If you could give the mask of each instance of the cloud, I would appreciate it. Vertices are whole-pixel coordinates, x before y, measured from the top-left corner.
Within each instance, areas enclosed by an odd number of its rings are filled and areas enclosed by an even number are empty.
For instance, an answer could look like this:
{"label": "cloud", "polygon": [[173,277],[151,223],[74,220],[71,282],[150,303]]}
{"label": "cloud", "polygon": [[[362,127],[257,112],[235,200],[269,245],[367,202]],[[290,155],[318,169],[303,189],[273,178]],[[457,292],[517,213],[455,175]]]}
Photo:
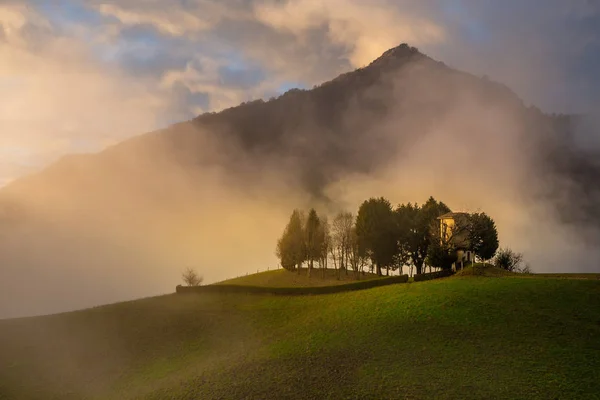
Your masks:
{"label": "cloud", "polygon": [[[107,3],[101,3],[95,7],[101,14],[113,16],[118,19],[122,24],[130,26],[142,25],[147,24],[155,26],[159,31],[169,35],[177,36],[181,36],[188,33],[194,33],[204,31],[208,29],[212,26],[210,18],[206,19],[178,7],[171,7],[165,8],[163,3],[156,1],[144,2],[143,7],[136,7],[132,9],[115,4]],[[201,15],[211,16],[210,12]],[[204,5],[211,5],[215,3],[207,3]]]}
{"label": "cloud", "polygon": [[468,0],[460,0],[439,16],[446,22],[450,39],[444,46],[426,48],[429,52],[451,65],[481,75],[485,74],[510,86],[528,103],[536,105],[548,112],[588,112],[600,103],[600,98],[597,94],[598,83],[594,76],[600,61],[598,49],[600,37],[600,4],[594,1],[580,0],[565,2],[559,0],[539,1],[527,1],[483,2]]}
{"label": "cloud", "polygon": [[[4,135],[4,144],[28,149],[35,165],[43,166],[61,154],[91,149],[207,111],[217,111],[251,99],[271,97],[290,82],[309,87],[366,64],[391,47],[405,41],[455,67],[505,82],[527,101],[552,111],[591,110],[600,103],[595,76],[598,64],[600,7],[593,1],[501,2],[497,3],[457,0],[446,2],[430,1],[288,0],[239,0],[225,3],[213,0],[189,0],[184,2],[138,1],[66,1],[55,7],[37,0],[3,2],[0,8],[0,83],[1,91],[0,122]],[[16,177],[13,172],[0,172],[4,181]]]}
{"label": "cloud", "polygon": [[385,51],[403,42],[407,42],[418,46],[426,44],[443,42],[445,38],[444,28],[429,20],[425,16],[412,13],[402,12],[402,2],[393,6],[384,1],[367,2],[354,0],[336,0],[325,2],[310,0],[295,0],[284,2],[264,2],[255,4],[255,12],[258,20],[279,31],[289,32],[297,36],[300,42],[310,40],[307,32],[326,26],[326,38],[334,45],[339,45],[348,50],[347,58],[355,68],[364,66],[379,56]]}
{"label": "cloud", "polygon": [[[0,5],[0,110],[0,146],[6,154],[0,169],[0,181],[4,183],[49,164],[64,154],[95,151],[134,135],[159,128],[171,123],[189,119],[203,112],[234,106],[249,96],[263,97],[260,87],[250,94],[245,92],[262,83],[253,76],[250,85],[244,85],[245,76],[221,69],[229,64],[226,58],[213,58],[193,53],[175,63],[159,63],[153,53],[156,49],[164,60],[173,55],[158,36],[153,43],[146,34],[132,35],[129,26],[139,23],[128,18],[127,24],[115,26],[114,21],[106,21],[88,26],[75,20],[55,22],[54,15],[45,15],[40,9],[15,2]],[[144,65],[148,72],[154,69],[153,73],[139,73]],[[185,65],[184,69],[177,71],[178,65]]]}
{"label": "cloud", "polygon": [[[30,8],[9,5],[0,7],[4,40],[0,42],[0,57],[3,61],[0,67],[0,82],[3,86],[0,96],[0,148],[13,150],[14,157],[22,156],[21,162],[27,161],[34,166],[41,167],[66,152],[96,150],[135,133],[157,127],[155,117],[169,106],[168,102],[159,91],[153,91],[142,81],[129,80],[127,76],[119,71],[97,63],[84,41],[57,33],[48,20]],[[8,170],[1,170],[0,175],[4,179],[13,178]]]}

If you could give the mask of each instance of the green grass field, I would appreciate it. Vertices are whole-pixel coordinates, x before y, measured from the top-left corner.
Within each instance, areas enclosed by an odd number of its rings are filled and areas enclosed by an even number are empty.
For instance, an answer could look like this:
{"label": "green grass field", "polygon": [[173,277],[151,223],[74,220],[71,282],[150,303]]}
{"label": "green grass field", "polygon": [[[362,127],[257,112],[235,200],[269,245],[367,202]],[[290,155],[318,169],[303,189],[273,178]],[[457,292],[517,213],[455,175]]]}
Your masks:
{"label": "green grass field", "polygon": [[574,279],[600,280],[600,273],[538,273],[522,274],[514,272],[510,272],[496,267],[490,264],[479,264],[479,263],[474,266],[466,267],[456,273],[456,276],[469,276],[500,277],[512,277],[535,278]]}
{"label": "green grass field", "polygon": [[571,274],[551,273],[541,273],[539,274],[531,274],[535,277],[557,278],[558,279],[581,279],[600,280],[600,273],[575,273]]}
{"label": "green grass field", "polygon": [[510,277],[496,278],[464,276],[336,294],[315,296],[225,295],[209,294],[169,295],[52,316],[0,321],[0,399],[386,399],[594,399],[600,395],[600,282],[594,280]]}
{"label": "green grass field", "polygon": [[[332,269],[325,269],[324,271],[319,269],[314,269],[311,274],[311,278],[308,278],[307,269],[301,269],[300,273],[288,271],[284,269],[278,269],[269,271],[252,274],[219,282],[215,285],[225,284],[251,286],[288,287],[305,287],[326,286],[346,284],[357,281],[353,272],[349,270],[348,274],[341,272],[338,280],[338,274],[336,270]],[[366,273],[360,275],[360,280],[376,279],[381,278],[375,274]]]}

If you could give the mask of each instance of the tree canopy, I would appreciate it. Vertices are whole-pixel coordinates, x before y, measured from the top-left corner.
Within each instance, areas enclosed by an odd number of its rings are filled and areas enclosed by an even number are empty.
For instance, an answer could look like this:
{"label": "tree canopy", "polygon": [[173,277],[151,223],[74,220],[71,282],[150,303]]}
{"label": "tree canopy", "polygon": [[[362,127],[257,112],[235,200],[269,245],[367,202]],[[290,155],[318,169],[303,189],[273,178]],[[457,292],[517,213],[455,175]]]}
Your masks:
{"label": "tree canopy", "polygon": [[319,260],[322,253],[322,243],[324,239],[321,234],[321,223],[315,209],[310,209],[305,226],[305,237],[306,259],[308,262],[308,275],[310,276],[313,266],[314,260]]}
{"label": "tree canopy", "polygon": [[499,246],[498,235],[494,220],[485,213],[474,213],[470,215],[469,228],[469,241],[471,250],[479,257],[484,260],[493,258]]}
{"label": "tree canopy", "polygon": [[281,238],[278,240],[276,252],[282,267],[290,271],[300,267],[301,264],[305,261],[306,255],[304,237],[303,218],[301,212],[298,210],[294,210],[291,215],[288,223]]}
{"label": "tree canopy", "polygon": [[356,223],[356,232],[359,243],[367,252],[372,262],[376,266],[378,275],[381,275],[381,268],[392,265],[394,261],[394,257],[397,252],[397,230],[391,203],[386,199],[382,197],[378,198],[372,198],[362,203],[358,211]]}
{"label": "tree canopy", "polygon": [[406,266],[416,269],[416,274],[422,274],[426,264],[434,268],[448,269],[457,261],[461,250],[470,250],[481,259],[492,259],[498,248],[498,233],[493,219],[483,212],[473,213],[454,213],[448,216],[455,222],[448,229],[438,217],[451,212],[450,208],[443,202],[430,197],[421,205],[414,203],[399,204],[394,210],[389,200],[381,197],[367,199],[361,204],[355,218],[351,212],[341,211],[334,216],[331,227],[326,215],[319,215],[315,209],[310,209],[307,215],[295,209],[277,244],[277,254],[284,269],[300,271],[302,264],[307,263],[309,277],[316,261],[321,266],[324,275],[330,257],[338,275],[343,271],[346,275],[351,268],[357,277],[367,263],[376,268],[376,273],[381,275],[384,267],[388,273]]}

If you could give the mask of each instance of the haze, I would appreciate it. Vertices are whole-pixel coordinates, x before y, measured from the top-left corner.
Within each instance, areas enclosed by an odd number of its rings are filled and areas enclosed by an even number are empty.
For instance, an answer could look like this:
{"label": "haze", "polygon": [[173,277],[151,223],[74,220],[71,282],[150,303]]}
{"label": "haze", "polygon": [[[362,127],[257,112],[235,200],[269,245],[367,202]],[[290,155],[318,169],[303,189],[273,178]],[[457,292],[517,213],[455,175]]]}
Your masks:
{"label": "haze", "polygon": [[[600,7],[590,1],[510,1],[486,5],[473,1],[422,2],[354,1],[236,1],[234,5],[207,0],[171,4],[157,1],[66,1],[55,7],[39,1],[0,3],[0,183],[4,185],[0,253],[0,318],[57,312],[173,291],[185,267],[196,267],[207,283],[277,266],[274,247],[292,208],[314,206],[326,213],[344,208],[353,211],[369,196],[387,196],[393,203],[422,202],[431,194],[456,210],[483,210],[497,220],[501,244],[523,252],[535,272],[598,272],[597,231],[597,192],[579,189],[587,184],[548,175],[540,149],[547,139],[531,133],[527,111],[532,104],[547,112],[595,114],[600,92],[594,75],[598,61]],[[308,88],[363,66],[404,41],[454,68],[475,74],[468,78],[453,75],[435,80],[429,61],[418,62],[391,79],[389,85],[369,88],[370,99],[394,100],[363,133],[329,132],[317,117],[258,143],[226,129],[210,129],[184,124],[118,145],[123,140],[247,101],[275,97],[293,87]],[[598,119],[591,119],[572,135],[574,151],[596,156]],[[475,76],[485,75],[508,86],[523,100],[480,89]],[[366,115],[360,104],[343,104],[340,126],[357,126],[357,115]],[[421,113],[420,105],[445,104],[438,114]],[[60,157],[74,153],[98,152],[108,147],[101,155]]]}

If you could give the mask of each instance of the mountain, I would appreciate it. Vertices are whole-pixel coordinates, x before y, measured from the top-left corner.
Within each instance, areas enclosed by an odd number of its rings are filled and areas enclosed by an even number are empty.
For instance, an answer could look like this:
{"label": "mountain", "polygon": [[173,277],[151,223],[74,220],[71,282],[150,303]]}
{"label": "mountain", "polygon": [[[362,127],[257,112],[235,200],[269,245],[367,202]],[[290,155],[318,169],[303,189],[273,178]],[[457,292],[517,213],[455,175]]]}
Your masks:
{"label": "mountain", "polygon": [[[95,154],[66,156],[43,171],[15,181],[0,192],[3,219],[0,249],[0,317],[52,312],[171,291],[184,267],[194,266],[202,272],[208,282],[275,265],[274,244],[292,208],[315,205],[324,212],[353,207],[370,196],[387,195],[393,202],[422,201],[430,195],[442,198],[454,208],[481,208],[496,218],[503,241],[524,249],[540,271],[589,270],[596,267],[585,243],[594,246],[599,221],[597,180],[600,168],[594,161],[599,151],[593,146],[580,146],[582,117],[548,115],[523,103],[514,92],[502,84],[453,69],[405,44],[389,50],[364,68],[349,72],[310,90],[295,89],[268,101],[258,100],[135,137]],[[586,250],[586,260],[577,259]]]}

